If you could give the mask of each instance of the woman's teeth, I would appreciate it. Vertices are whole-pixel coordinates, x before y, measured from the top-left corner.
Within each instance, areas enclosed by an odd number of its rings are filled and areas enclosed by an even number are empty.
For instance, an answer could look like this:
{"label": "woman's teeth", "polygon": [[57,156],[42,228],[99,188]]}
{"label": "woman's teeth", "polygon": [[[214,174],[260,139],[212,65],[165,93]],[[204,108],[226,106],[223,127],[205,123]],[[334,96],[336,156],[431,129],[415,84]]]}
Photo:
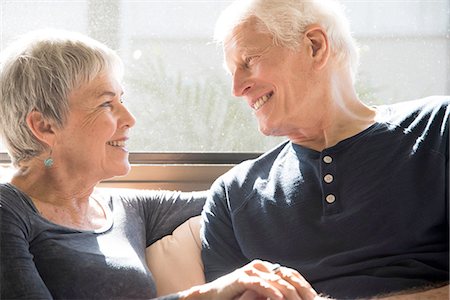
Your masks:
{"label": "woman's teeth", "polygon": [[257,100],[253,106],[254,109],[257,110],[261,108],[271,97],[273,93],[272,93],[265,95],[261,97]]}
{"label": "woman's teeth", "polygon": [[114,147],[125,147],[126,143],[125,145],[125,141],[108,141],[107,144]]}

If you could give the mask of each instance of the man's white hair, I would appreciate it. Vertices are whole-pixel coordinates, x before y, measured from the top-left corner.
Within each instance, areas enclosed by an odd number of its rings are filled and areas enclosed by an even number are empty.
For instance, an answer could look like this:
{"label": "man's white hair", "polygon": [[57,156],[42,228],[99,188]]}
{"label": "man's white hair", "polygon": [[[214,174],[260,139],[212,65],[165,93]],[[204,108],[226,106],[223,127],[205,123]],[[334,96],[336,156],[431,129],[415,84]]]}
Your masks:
{"label": "man's white hair", "polygon": [[258,29],[262,32],[268,32],[272,34],[274,44],[294,49],[298,48],[301,36],[309,25],[316,24],[320,25],[328,35],[331,52],[335,56],[338,61],[348,66],[353,79],[355,78],[359,62],[359,58],[358,49],[350,31],[349,23],[344,13],[343,7],[337,1],[329,0],[236,0],[222,12],[216,24],[214,38],[216,42],[223,45],[227,39],[236,27],[252,18],[256,17]]}

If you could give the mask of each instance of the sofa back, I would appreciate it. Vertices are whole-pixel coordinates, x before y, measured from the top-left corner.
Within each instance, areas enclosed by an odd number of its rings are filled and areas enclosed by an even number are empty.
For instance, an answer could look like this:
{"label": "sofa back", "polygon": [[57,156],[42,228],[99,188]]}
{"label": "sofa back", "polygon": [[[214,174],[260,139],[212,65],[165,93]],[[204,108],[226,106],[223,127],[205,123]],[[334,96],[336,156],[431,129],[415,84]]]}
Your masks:
{"label": "sofa back", "polygon": [[146,251],[147,264],[153,275],[156,284],[158,296],[166,295],[187,289],[193,286],[205,283],[203,268],[203,264],[201,258],[200,223],[201,217],[197,216],[188,220],[177,228],[171,235],[166,236],[149,246]]}

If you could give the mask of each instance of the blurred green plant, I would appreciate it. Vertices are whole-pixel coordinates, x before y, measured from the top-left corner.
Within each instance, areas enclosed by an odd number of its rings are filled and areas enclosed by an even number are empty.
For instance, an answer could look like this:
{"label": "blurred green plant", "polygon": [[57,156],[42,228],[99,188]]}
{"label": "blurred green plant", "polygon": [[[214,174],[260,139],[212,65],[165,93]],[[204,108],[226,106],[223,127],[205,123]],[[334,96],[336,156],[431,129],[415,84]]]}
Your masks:
{"label": "blurred green plant", "polygon": [[269,138],[264,136],[258,131],[256,122],[245,102],[237,100],[230,96],[230,89],[224,79],[212,70],[203,70],[201,74],[184,74],[180,71],[169,72],[166,61],[159,55],[153,55],[127,67],[126,85],[132,87],[130,94],[134,105],[130,109],[135,115],[138,121],[132,132],[132,138],[130,142],[132,151],[178,151],[187,152],[191,151],[232,152],[262,152],[280,142],[283,138]]}

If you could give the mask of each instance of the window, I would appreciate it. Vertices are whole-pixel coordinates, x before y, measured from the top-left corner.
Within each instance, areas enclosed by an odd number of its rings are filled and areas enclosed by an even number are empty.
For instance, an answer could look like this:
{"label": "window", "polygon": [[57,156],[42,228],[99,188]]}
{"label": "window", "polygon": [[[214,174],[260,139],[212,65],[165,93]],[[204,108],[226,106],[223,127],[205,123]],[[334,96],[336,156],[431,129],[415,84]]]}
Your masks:
{"label": "window", "polygon": [[[125,85],[128,106],[138,120],[131,137],[131,151],[139,152],[263,152],[284,139],[263,137],[258,131],[256,123],[245,103],[230,96],[230,80],[222,68],[222,52],[211,41],[214,24],[220,12],[230,1],[209,0],[205,1],[101,0],[47,1],[1,0],[1,49],[16,36],[36,28],[53,27],[83,32],[105,43],[118,51],[126,66]],[[361,47],[361,61],[360,74],[357,86],[360,97],[370,104],[392,103],[434,94],[450,94],[450,1],[344,1],[354,34]]]}

